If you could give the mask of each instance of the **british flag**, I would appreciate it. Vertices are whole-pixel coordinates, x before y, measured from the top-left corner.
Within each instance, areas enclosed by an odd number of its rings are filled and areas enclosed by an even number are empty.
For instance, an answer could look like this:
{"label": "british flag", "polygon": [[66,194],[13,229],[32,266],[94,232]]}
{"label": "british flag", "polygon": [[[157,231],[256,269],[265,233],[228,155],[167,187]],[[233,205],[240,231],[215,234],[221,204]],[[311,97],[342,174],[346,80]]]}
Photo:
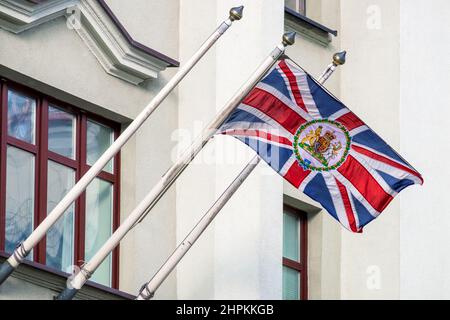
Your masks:
{"label": "british flag", "polygon": [[411,184],[423,184],[422,176],[359,118],[308,74],[289,60],[283,59],[269,72],[248,95],[220,128],[219,133],[231,135],[245,143],[256,151],[260,157],[289,182],[317,202],[345,227],[354,232],[361,232],[364,226],[379,215],[400,191]]}

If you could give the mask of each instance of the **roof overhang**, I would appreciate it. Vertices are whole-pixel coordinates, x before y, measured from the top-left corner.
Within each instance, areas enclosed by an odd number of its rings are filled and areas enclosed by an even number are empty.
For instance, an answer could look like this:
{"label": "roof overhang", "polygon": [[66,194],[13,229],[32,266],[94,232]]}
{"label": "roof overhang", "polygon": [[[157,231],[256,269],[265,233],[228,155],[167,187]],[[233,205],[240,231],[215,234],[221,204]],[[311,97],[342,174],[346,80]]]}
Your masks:
{"label": "roof overhang", "polygon": [[107,5],[104,0],[0,0],[0,28],[4,29],[17,34],[59,17],[66,17],[68,27],[76,32],[90,49],[107,73],[134,84],[138,84],[150,78],[157,78],[159,72],[168,67],[178,67],[179,63],[175,60],[148,47],[134,40]]}

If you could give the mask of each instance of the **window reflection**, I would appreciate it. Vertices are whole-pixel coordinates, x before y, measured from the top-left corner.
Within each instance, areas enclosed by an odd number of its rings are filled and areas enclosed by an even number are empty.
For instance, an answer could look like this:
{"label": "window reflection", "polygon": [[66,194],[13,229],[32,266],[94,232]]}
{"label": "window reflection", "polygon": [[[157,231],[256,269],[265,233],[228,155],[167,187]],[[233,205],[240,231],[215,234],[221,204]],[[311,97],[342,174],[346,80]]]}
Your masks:
{"label": "window reflection", "polygon": [[[103,180],[97,178],[88,186],[86,194],[86,224],[85,247],[85,259],[87,260],[91,259],[94,255],[112,234],[113,200],[113,188],[112,184]],[[112,258],[111,260],[111,253],[106,260],[102,263],[93,275],[91,280],[108,286],[111,284],[111,268]]]}
{"label": "window reflection", "polygon": [[[34,186],[35,160],[34,155],[16,148],[8,146],[7,151],[7,167],[6,206],[6,237],[5,250],[8,252],[13,252],[17,245],[27,237],[32,232],[34,220]],[[32,257],[31,253],[28,258]]]}
{"label": "window reflection", "polygon": [[35,100],[31,98],[13,91],[8,91],[8,134],[13,137],[31,144],[35,144],[35,124],[36,104]]}
{"label": "window reflection", "polygon": [[[73,265],[74,241],[74,204],[72,204],[49,231],[47,234],[46,247],[46,261],[47,265],[66,272],[71,272],[69,267]],[[48,188],[47,213],[51,211],[74,185],[75,177],[75,173],[73,169],[64,166],[49,160],[48,167]]]}
{"label": "window reflection", "polygon": [[[4,207],[0,217],[4,224],[2,244],[5,252],[12,253],[21,242],[27,238],[43,216],[35,210],[36,205],[47,204],[47,214],[52,211],[59,202],[75,184],[76,179],[84,173],[87,165],[93,165],[114,141],[114,129],[102,124],[103,120],[93,120],[83,112],[71,107],[62,107],[49,103],[46,97],[42,95],[32,97],[22,93],[22,89],[10,90],[7,82],[5,87],[5,105],[0,106],[5,114],[5,135],[0,135],[1,143],[6,146],[6,152],[0,156],[4,158],[5,174],[2,178],[4,186]],[[85,261],[89,260],[112,234],[116,196],[114,191],[117,186],[113,169],[115,164],[112,159],[105,167],[100,177],[96,178],[86,191],[85,197],[72,204],[46,234],[44,248],[32,252],[27,256],[28,260],[44,263],[52,269],[68,272],[73,265],[77,263],[76,257],[83,256]],[[113,283],[113,253],[100,266],[91,279],[96,282],[108,286]],[[45,179],[47,185],[40,188],[41,183]],[[82,245],[77,247],[78,240]]]}
{"label": "window reflection", "polygon": [[290,259],[295,261],[299,261],[299,255],[300,251],[299,244],[300,240],[299,235],[299,221],[297,217],[293,215],[288,213],[284,213],[283,216],[283,256]]}
{"label": "window reflection", "polygon": [[282,270],[283,292],[283,300],[298,300],[300,296],[300,292],[299,291],[300,285],[299,280],[300,282],[299,272],[295,270],[285,266],[284,265]]}
{"label": "window reflection", "polygon": [[55,107],[49,106],[48,111],[48,138],[49,150],[64,156],[70,158],[74,159],[75,151],[75,128],[76,124],[75,117],[71,114],[63,111]]}
{"label": "window reflection", "polygon": [[[107,149],[111,145],[113,141],[113,130],[110,128],[97,123],[92,121],[87,121],[87,162],[89,165],[93,165]],[[113,159],[105,166],[104,170],[112,173],[113,169]]]}

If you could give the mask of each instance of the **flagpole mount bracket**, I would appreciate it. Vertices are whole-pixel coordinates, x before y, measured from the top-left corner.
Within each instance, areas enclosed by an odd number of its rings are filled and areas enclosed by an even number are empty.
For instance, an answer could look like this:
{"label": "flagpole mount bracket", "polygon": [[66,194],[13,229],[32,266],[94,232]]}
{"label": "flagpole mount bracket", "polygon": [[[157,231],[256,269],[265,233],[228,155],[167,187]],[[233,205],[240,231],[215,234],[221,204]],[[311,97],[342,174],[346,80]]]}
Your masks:
{"label": "flagpole mount bracket", "polygon": [[138,297],[139,296],[146,300],[149,300],[153,298],[155,293],[154,291],[150,291],[148,287],[148,283],[146,283],[140,288]]}

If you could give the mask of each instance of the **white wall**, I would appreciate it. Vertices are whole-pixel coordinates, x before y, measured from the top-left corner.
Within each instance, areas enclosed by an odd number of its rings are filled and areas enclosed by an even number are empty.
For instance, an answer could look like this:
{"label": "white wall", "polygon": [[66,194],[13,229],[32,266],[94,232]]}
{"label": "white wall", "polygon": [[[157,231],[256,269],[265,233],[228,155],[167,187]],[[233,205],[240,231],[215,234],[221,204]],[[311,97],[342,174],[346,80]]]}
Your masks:
{"label": "white wall", "polygon": [[342,298],[394,299],[401,298],[450,298],[450,285],[447,230],[450,225],[449,210],[445,204],[446,192],[449,188],[449,170],[445,169],[445,159],[449,155],[448,106],[450,102],[448,72],[450,68],[447,55],[450,51],[447,17],[450,12],[450,2],[436,0],[428,1],[392,0],[365,1],[347,0],[341,2],[341,44],[349,53],[347,64],[342,70],[341,96],[344,102],[395,148],[423,174],[426,184],[422,187],[414,186],[402,191],[379,218],[368,226],[363,235],[354,235],[342,230],[342,259],[341,268]]}
{"label": "white wall", "polygon": [[[400,124],[399,43],[399,0],[343,0],[341,4],[340,16],[341,20],[340,40],[342,48],[348,51],[347,63],[341,68],[341,97],[343,102],[359,116],[375,131],[397,150],[399,146],[400,136],[399,128]],[[342,228],[341,261],[341,299],[395,299],[399,297],[399,265],[400,261],[399,242],[400,221],[399,204],[403,194],[399,194],[379,217],[366,227],[363,234],[353,234]],[[414,194],[417,195],[421,191],[412,187]],[[414,157],[404,156],[414,162]],[[378,277],[379,287],[377,282],[373,277]]]}
{"label": "white wall", "polygon": [[[179,103],[178,124],[180,128],[179,150],[183,151],[203,128],[212,116],[215,105],[216,86],[215,81],[215,71],[216,47],[213,47],[195,68],[179,86]],[[177,229],[176,239],[178,244],[181,241],[213,200],[215,195],[204,190],[214,190],[214,167],[191,165],[178,179],[176,185],[177,193],[176,197],[177,209],[176,213]],[[183,260],[177,269],[177,298],[194,298],[213,297],[214,283],[213,273],[210,271],[213,265],[212,261],[214,256],[210,229]],[[219,19],[226,16],[227,12],[223,12],[219,18],[216,17],[216,1],[185,1],[180,1],[180,51],[179,55],[181,64],[188,60],[203,42],[216,28]],[[227,32],[236,31],[232,29]],[[238,24],[232,27],[237,28]]]}
{"label": "white wall", "polygon": [[415,187],[405,190],[401,199],[400,268],[401,285],[400,297],[404,299],[450,299],[450,245],[448,229],[450,225],[450,210],[448,204],[448,192],[450,188],[450,170],[447,164],[447,159],[450,155],[450,82],[449,78],[450,66],[450,36],[448,18],[450,11],[450,2],[445,0],[420,1],[416,0],[400,0],[400,28],[401,32],[400,53],[400,91],[401,95],[400,112],[401,152],[422,174],[425,181],[423,187]]}
{"label": "white wall", "polygon": [[[215,222],[181,263],[177,270],[178,298],[198,299],[203,298],[242,299],[281,298],[281,257],[282,183],[280,178],[273,174],[265,175],[263,164],[253,174],[217,218]],[[180,100],[179,123],[182,128],[193,128],[194,120],[203,121],[199,126],[205,125],[250,75],[257,66],[280,41],[283,30],[283,1],[231,1],[194,0],[181,2],[180,28],[180,57],[183,62],[210,32],[227,16],[230,7],[245,4],[244,18],[235,24],[223,37],[215,48],[180,88]],[[252,153],[248,148],[230,137],[216,138],[199,156],[203,160],[189,167],[177,183],[177,241],[181,241],[187,232],[224,189]],[[223,163],[223,157],[240,160]]]}
{"label": "white wall", "polygon": [[178,54],[179,18],[178,20],[180,0],[166,0],[160,1],[138,0],[127,1],[128,4],[124,5],[124,0],[106,0],[106,2],[116,16],[135,40],[172,58],[177,60]]}

